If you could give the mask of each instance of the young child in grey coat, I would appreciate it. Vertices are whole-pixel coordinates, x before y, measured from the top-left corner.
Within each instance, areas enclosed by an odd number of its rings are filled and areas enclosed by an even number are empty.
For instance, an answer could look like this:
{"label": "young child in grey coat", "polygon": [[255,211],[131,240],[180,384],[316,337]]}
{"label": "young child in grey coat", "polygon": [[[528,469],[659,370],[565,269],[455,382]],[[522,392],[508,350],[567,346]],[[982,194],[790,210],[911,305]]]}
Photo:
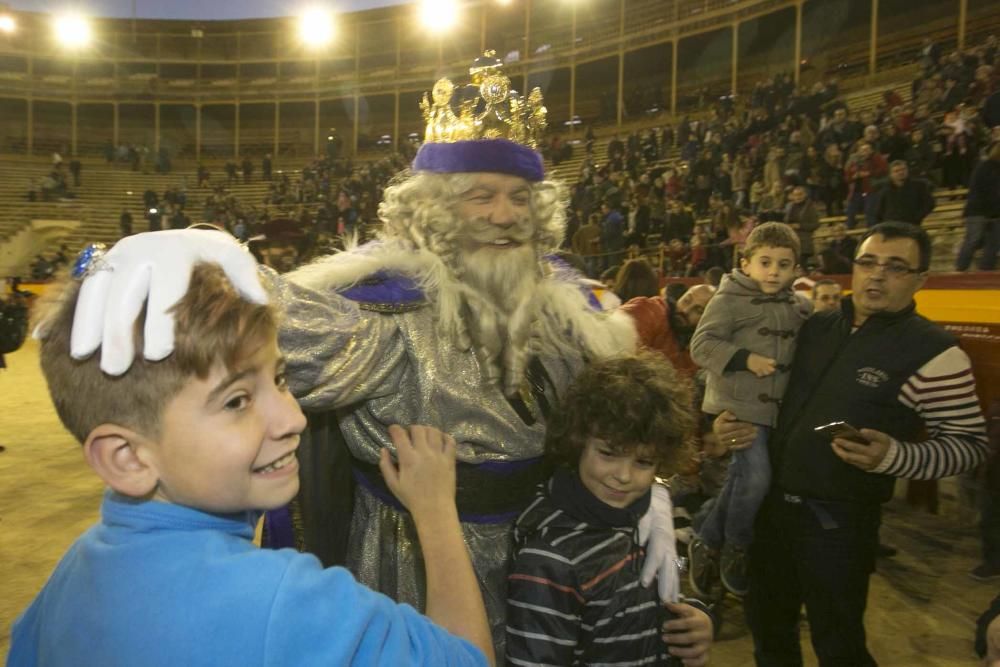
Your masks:
{"label": "young child in grey coat", "polygon": [[724,277],[714,298],[708,303],[691,342],[692,359],[707,372],[707,385],[702,410],[714,416],[727,410],[741,420],[757,425],[757,436],[749,448],[734,452],[727,481],[720,494],[695,521],[697,535],[690,547],[692,585],[699,594],[710,598],[712,585],[720,577],[725,588],[741,597],[747,591],[746,552],[752,537],[753,520],[770,486],[770,468],[767,449],[767,438],[776,421],[780,402],[788,382],[798,329],[813,310],[810,300],[791,289],[800,255],[800,243],[796,232],[783,223],[771,222],[755,227],[747,238],[740,267]]}

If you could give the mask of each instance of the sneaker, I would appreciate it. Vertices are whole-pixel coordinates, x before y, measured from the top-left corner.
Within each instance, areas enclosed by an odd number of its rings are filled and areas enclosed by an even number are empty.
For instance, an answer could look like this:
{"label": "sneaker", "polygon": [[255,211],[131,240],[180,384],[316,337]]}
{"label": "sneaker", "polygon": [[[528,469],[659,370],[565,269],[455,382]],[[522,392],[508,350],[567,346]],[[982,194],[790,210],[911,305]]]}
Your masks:
{"label": "sneaker", "polygon": [[714,591],[718,588],[719,572],[718,551],[710,548],[704,541],[696,537],[689,544],[689,580],[694,593],[707,601],[714,597]]}
{"label": "sneaker", "polygon": [[738,597],[745,597],[748,587],[748,580],[746,562],[746,548],[729,544],[726,544],[722,551],[720,573],[722,584],[729,592]]}
{"label": "sneaker", "polygon": [[968,575],[974,580],[982,582],[988,582],[1000,577],[1000,566],[990,564],[985,562],[980,564],[968,572]]}

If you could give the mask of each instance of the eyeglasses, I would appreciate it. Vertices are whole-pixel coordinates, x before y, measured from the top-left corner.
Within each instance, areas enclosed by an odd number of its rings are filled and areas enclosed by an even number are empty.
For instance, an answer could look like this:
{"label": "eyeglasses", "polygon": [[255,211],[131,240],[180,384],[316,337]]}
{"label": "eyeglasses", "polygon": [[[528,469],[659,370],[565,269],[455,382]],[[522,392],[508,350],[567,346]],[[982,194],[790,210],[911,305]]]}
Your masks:
{"label": "eyeglasses", "polygon": [[861,257],[853,260],[853,264],[866,273],[870,273],[879,268],[884,269],[887,274],[896,277],[902,277],[907,275],[923,273],[923,269],[914,269],[905,263],[892,261],[884,263],[878,262],[875,258],[869,257]]}

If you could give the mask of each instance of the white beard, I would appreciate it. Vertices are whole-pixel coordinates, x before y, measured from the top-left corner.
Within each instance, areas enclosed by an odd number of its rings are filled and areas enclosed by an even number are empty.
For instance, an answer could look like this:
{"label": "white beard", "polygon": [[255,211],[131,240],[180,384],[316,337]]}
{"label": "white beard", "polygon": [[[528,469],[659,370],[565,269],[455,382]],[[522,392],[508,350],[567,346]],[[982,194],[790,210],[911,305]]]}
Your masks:
{"label": "white beard", "polygon": [[533,319],[538,316],[532,302],[542,274],[534,245],[527,243],[518,248],[502,250],[485,247],[472,252],[460,253],[458,257],[458,279],[464,286],[462,297],[471,344],[488,379],[494,382],[504,381],[504,391],[509,395],[517,391],[529,356]]}
{"label": "white beard", "polygon": [[506,250],[496,250],[488,247],[469,253],[460,253],[459,258],[459,279],[489,302],[499,311],[509,316],[531,295],[532,288],[540,278],[540,271],[534,247],[529,243],[518,248]]}

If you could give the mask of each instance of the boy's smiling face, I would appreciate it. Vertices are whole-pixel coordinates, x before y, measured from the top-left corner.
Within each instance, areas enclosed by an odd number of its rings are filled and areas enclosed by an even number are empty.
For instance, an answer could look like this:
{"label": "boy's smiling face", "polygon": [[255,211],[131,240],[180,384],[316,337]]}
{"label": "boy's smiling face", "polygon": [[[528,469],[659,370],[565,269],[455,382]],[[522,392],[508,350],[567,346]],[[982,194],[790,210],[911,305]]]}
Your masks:
{"label": "boy's smiling face", "polygon": [[299,490],[298,465],[295,454],[301,433],[306,424],[304,415],[285,384],[284,362],[279,353],[275,339],[271,338],[233,371],[218,361],[207,378],[193,377],[185,387],[167,403],[161,416],[159,437],[146,443],[147,462],[155,469],[158,479],[154,499],[219,513],[275,509],[288,503]]}
{"label": "boy's smiling face", "polygon": [[606,441],[598,438],[590,437],[587,441],[581,454],[578,466],[578,473],[582,483],[588,491],[607,505],[618,508],[626,508],[644,495],[650,488],[655,480],[657,465],[649,455],[653,448],[638,446],[623,452],[614,448]]}

